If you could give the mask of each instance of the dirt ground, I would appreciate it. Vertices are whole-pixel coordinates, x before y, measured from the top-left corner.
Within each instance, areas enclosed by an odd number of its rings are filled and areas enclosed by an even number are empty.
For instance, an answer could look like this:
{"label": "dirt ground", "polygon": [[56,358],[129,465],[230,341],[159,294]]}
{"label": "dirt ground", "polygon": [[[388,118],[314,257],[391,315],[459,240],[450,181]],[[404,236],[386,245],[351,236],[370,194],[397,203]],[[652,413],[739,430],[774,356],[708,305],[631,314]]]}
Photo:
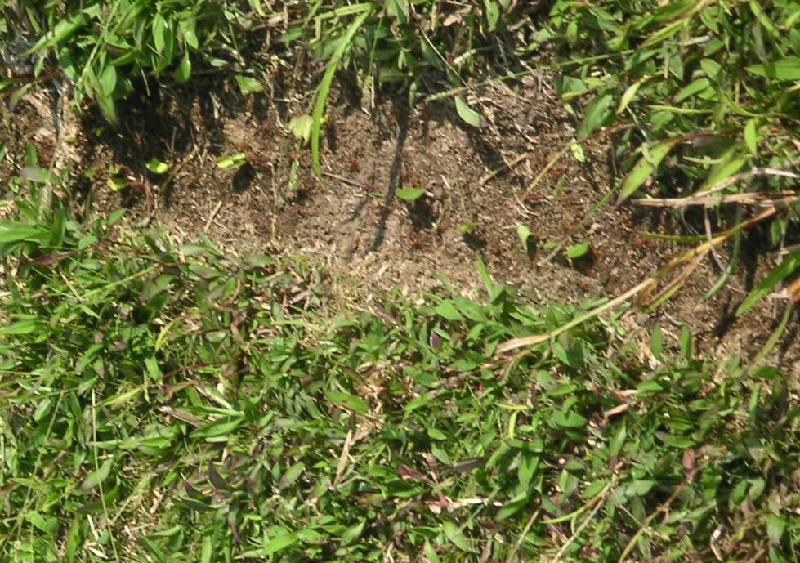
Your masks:
{"label": "dirt ground", "polygon": [[[72,166],[77,183],[76,204],[105,212],[123,205],[131,209],[127,219],[141,228],[159,228],[181,242],[207,237],[230,252],[304,255],[325,265],[335,277],[357,286],[364,296],[399,284],[413,295],[441,286],[438,273],[469,294],[479,283],[475,261],[482,257],[497,280],[525,288],[541,299],[573,302],[617,296],[687,248],[642,238],[640,230],[674,234],[702,234],[702,220],[662,210],[643,213],[631,204],[606,206],[592,216],[589,211],[614,187],[617,165],[610,135],[585,145],[583,163],[568,149],[577,123],[553,91],[549,77],[533,77],[512,85],[496,84],[468,97],[469,103],[485,117],[485,127],[476,128],[461,122],[450,98],[409,109],[402,99],[363,100],[347,82],[331,95],[322,153],[322,182],[311,172],[310,153],[289,130],[290,119],[310,111],[314,84],[276,85],[271,93],[242,97],[233,81],[216,77],[188,88],[165,91],[150,88],[150,96],[128,101],[122,109],[121,126],[114,129],[94,114],[79,120],[60,110],[54,94],[45,88],[29,93],[1,120],[0,139],[7,152],[0,166],[0,192],[9,200],[7,179],[20,173],[27,145],[38,146],[44,167],[54,158]],[[672,300],[655,314],[635,318],[648,326],[657,319],[674,343],[684,322],[691,328],[705,353],[750,354],[767,341],[786,303],[770,299],[742,320],[732,315],[741,300],[774,261],[760,228],[745,236],[742,264],[733,280],[709,301],[701,297],[718,280],[728,252],[721,248],[717,260],[707,259]],[[798,370],[795,320],[773,361]],[[552,244],[591,243],[591,256],[571,264]],[[247,163],[236,169],[220,169],[218,158],[242,153]],[[169,163],[170,172],[158,177],[144,167],[152,157]],[[396,196],[400,188],[424,188],[425,195],[412,203]],[[531,229],[527,250],[518,236],[519,224]],[[113,191],[108,181],[122,179],[128,187]],[[564,156],[547,167],[560,152]]]}

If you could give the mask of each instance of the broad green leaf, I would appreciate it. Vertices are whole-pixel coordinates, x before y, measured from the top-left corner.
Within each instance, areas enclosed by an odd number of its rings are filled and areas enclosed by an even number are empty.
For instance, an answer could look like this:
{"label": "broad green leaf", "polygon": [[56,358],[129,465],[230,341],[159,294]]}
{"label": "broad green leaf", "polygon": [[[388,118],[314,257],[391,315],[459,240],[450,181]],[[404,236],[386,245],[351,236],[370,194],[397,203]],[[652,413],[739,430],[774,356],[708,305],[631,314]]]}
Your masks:
{"label": "broad green leaf", "polygon": [[577,130],[577,138],[581,141],[586,140],[595,130],[599,129],[610,116],[612,111],[614,97],[610,94],[605,94],[596,97],[587,105],[584,111],[584,118]]}
{"label": "broad green leaf", "polygon": [[179,83],[184,83],[188,81],[191,75],[191,62],[188,49],[186,50],[177,69],[175,70],[174,75],[175,80]]}
{"label": "broad green leaf", "polygon": [[752,12],[757,18],[763,29],[767,31],[767,32],[773,40],[780,40],[780,33],[774,24],[770,19],[761,4],[762,4],[761,0],[750,0],[748,4]]}
{"label": "broad green leaf", "polygon": [[683,19],[680,19],[668,25],[652,35],[641,44],[641,48],[644,49],[657,45],[666,39],[679,32],[682,28],[686,26],[687,21]]}
{"label": "broad green leaf", "polygon": [[461,314],[456,308],[454,304],[450,301],[444,301],[436,307],[435,312],[442,317],[448,320],[454,321],[458,321],[463,320],[463,316]]}
{"label": "broad green leaf", "polygon": [[94,489],[106,480],[114,461],[114,457],[110,457],[98,468],[87,475],[81,484],[81,488],[84,492],[88,492]]}
{"label": "broad green leaf", "polygon": [[700,65],[702,69],[710,79],[714,80],[717,76],[722,68],[720,64],[712,59],[705,58],[700,61]]}
{"label": "broad green leaf", "polygon": [[767,65],[760,64],[747,66],[746,70],[752,74],[781,81],[793,81],[800,80],[800,57],[794,56],[789,56],[774,61]]}
{"label": "broad green leaf", "polygon": [[244,418],[238,417],[226,417],[213,422],[212,422],[193,431],[191,436],[194,438],[203,438],[207,439],[231,435],[242,423]]}
{"label": "broad green leaf", "polygon": [[28,55],[63,43],[87,23],[83,14],[79,14],[66,20],[59,21],[55,26],[52,31],[41,37],[37,43],[29,50],[24,54]]}
{"label": "broad green leaf", "polygon": [[8,221],[2,221],[0,224],[0,244],[24,242],[45,242],[49,237],[49,232],[45,229],[41,227],[18,222]]}
{"label": "broad green leaf", "polygon": [[320,140],[322,121],[329,92],[333,79],[346,50],[355,35],[364,23],[371,13],[371,7],[367,7],[350,25],[338,41],[337,47],[328,63],[319,87],[312,115],[311,137],[310,137],[312,156],[312,168],[317,176],[321,176],[320,153]]}
{"label": "broad green leaf", "polygon": [[462,551],[470,553],[475,553],[476,551],[469,543],[457,525],[450,521],[444,521],[442,527],[443,530],[447,539]]}
{"label": "broad green leaf", "polygon": [[367,401],[360,397],[347,393],[335,391],[328,391],[326,394],[327,399],[333,403],[351,410],[360,415],[368,415],[370,411],[369,405]]}
{"label": "broad green leaf", "polygon": [[750,119],[746,124],[744,130],[744,139],[750,153],[754,155],[758,152],[758,142],[759,138],[758,133],[758,119]]}
{"label": "broad green leaf", "polygon": [[525,225],[517,225],[517,233],[522,245],[523,251],[528,253],[529,249],[528,242],[531,235],[531,231],[529,227]]}
{"label": "broad green leaf", "polygon": [[663,335],[660,324],[657,323],[654,328],[651,335],[650,344],[650,349],[653,355],[656,359],[660,359],[662,355],[663,351]]}
{"label": "broad green leaf", "polygon": [[682,89],[676,94],[674,99],[675,103],[679,103],[704,91],[710,86],[710,79],[703,77],[697,79]]}
{"label": "broad green leaf", "polygon": [[49,535],[56,531],[58,527],[58,520],[52,516],[44,516],[40,513],[36,511],[29,511],[24,518],[37,529],[42,532]]}
{"label": "broad green leaf", "polygon": [[736,316],[741,316],[746,313],[770,292],[771,292],[776,285],[782,282],[790,276],[800,268],[800,251],[785,256],[781,264],[775,268],[755,287],[738,308],[736,312]]}
{"label": "broad green leaf", "polygon": [[429,542],[426,540],[424,547],[424,553],[429,563],[440,563],[440,560],[436,552]]}
{"label": "broad green leaf", "polygon": [[356,524],[347,528],[340,536],[340,545],[346,546],[351,544],[360,538],[363,532],[366,522],[367,521],[362,519]]}
{"label": "broad green leaf", "polygon": [[203,538],[201,554],[200,563],[212,563],[214,555],[214,544],[213,537],[209,534]]}
{"label": "broad green leaf", "polygon": [[117,84],[117,73],[114,65],[109,64],[105,66],[100,74],[98,82],[101,94],[112,98]]}
{"label": "broad green leaf", "polygon": [[577,162],[582,163],[586,162],[586,157],[582,145],[579,143],[574,141],[570,143],[570,149],[573,155]]}
{"label": "broad green leaf", "polygon": [[184,41],[185,41],[188,46],[195,50],[199,48],[199,43],[195,29],[195,20],[193,16],[184,18],[179,21],[179,28]]}
{"label": "broad green leaf", "polygon": [[658,381],[654,380],[648,380],[642,382],[637,385],[637,392],[642,393],[657,393],[663,391],[663,387]]}
{"label": "broad green leaf", "polygon": [[159,53],[163,52],[165,44],[165,33],[169,32],[167,29],[167,25],[166,21],[160,13],[157,13],[154,17],[152,25],[153,43],[155,50]]}
{"label": "broad green leaf", "polygon": [[619,199],[622,200],[626,199],[636,192],[643,183],[651,176],[665,156],[678,144],[681,142],[681,138],[672,138],[655,144],[646,149],[647,150],[628,174],[623,182]]}
{"label": "broad green leaf", "polygon": [[778,516],[771,514],[766,518],[766,526],[767,534],[771,544],[776,545],[780,543],[786,527],[786,521]]}
{"label": "broad green leaf", "polygon": [[519,468],[518,466],[517,475],[521,489],[527,489],[539,466],[540,457],[530,452],[524,451],[520,453]]}
{"label": "broad green leaf", "polygon": [[457,95],[454,99],[457,112],[460,118],[466,123],[474,127],[480,127],[482,122],[482,117],[478,112],[469,107],[465,101]]}
{"label": "broad green leaf", "polygon": [[296,533],[282,533],[268,540],[259,551],[258,555],[269,556],[282,551],[294,545],[299,541]]}
{"label": "broad green leaf", "polygon": [[58,178],[56,174],[47,169],[30,166],[20,169],[20,177],[26,180],[36,183],[46,184],[55,182]]}
{"label": "broad green leaf", "polygon": [[625,111],[638,92],[643,83],[650,78],[646,76],[629,86],[623,94],[616,109],[616,113],[620,114]]}
{"label": "broad green leaf", "polygon": [[581,494],[581,497],[588,500],[593,498],[599,494],[605,487],[607,485],[608,481],[604,479],[600,479],[591,483],[585,488]]}
{"label": "broad green leaf", "polygon": [[288,468],[284,474],[281,477],[278,483],[278,487],[281,489],[285,489],[293,485],[305,470],[305,464],[302,462],[297,462]]}
{"label": "broad green leaf", "polygon": [[579,428],[586,425],[586,419],[574,411],[570,411],[566,414],[561,411],[554,411],[551,416],[552,421],[558,426],[564,428]]}
{"label": "broad green leaf", "polygon": [[226,155],[216,158],[217,165],[221,170],[225,170],[233,168],[237,168],[243,165],[246,161],[246,155],[243,153],[239,153],[231,155]]}
{"label": "broad green leaf", "polygon": [[67,563],[75,563],[77,560],[76,556],[79,548],[82,542],[81,526],[83,519],[80,517],[74,517],[66,535],[65,555]]}
{"label": "broad green leaf", "polygon": [[626,494],[630,496],[643,496],[647,494],[653,487],[656,483],[656,481],[650,480],[645,480],[635,480],[627,486],[626,490]]}
{"label": "broad green leaf", "polygon": [[698,191],[703,192],[712,189],[719,184],[738,172],[750,159],[750,155],[740,156],[736,150],[732,150],[724,157],[722,161],[714,166],[711,170],[704,184]]}
{"label": "broad green leaf", "polygon": [[499,8],[497,2],[493,0],[484,0],[484,5],[486,18],[488,23],[488,31],[492,32],[496,29],[500,14]]}

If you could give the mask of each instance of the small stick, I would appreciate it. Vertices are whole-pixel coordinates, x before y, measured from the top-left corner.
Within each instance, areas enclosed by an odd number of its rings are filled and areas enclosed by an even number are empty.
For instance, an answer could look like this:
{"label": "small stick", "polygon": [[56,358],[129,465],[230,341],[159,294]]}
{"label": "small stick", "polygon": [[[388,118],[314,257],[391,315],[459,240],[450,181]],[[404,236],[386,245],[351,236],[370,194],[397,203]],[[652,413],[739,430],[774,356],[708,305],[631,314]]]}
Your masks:
{"label": "small stick", "polygon": [[646,529],[658,514],[665,513],[668,511],[671,505],[686,485],[682,482],[674,491],[668,500],[664,503],[655,511],[647,517],[642,525],[626,546],[619,559],[619,563],[623,563],[635,546],[636,543]]}
{"label": "small stick", "polygon": [[322,175],[339,181],[347,185],[361,189],[368,192],[371,191],[367,186],[356,181],[330,172],[323,171]]}
{"label": "small stick", "polygon": [[503,166],[491,171],[479,180],[479,185],[483,186],[489,181],[498,175],[506,170],[510,170],[516,167],[520,163],[530,157],[530,153],[523,153],[514,159],[510,162],[504,164]]}
{"label": "small stick", "polygon": [[563,544],[552,560],[553,563],[560,561],[563,556],[569,547],[579,536],[603,505],[611,490],[617,483],[618,477],[615,473],[612,479],[597,496],[591,502],[595,504],[591,511],[574,532],[570,538]]}
{"label": "small stick", "polygon": [[208,232],[208,228],[209,229],[212,222],[220,210],[223,204],[222,200],[220,200],[210,214],[205,224],[204,228],[204,232]]}
{"label": "small stick", "polygon": [[798,200],[798,192],[788,191],[773,194],[767,193],[743,193],[712,197],[700,196],[692,196],[685,198],[637,199],[632,202],[638,206],[662,208],[666,207],[676,209],[697,206],[713,207],[724,204],[738,204],[770,207],[790,204]]}

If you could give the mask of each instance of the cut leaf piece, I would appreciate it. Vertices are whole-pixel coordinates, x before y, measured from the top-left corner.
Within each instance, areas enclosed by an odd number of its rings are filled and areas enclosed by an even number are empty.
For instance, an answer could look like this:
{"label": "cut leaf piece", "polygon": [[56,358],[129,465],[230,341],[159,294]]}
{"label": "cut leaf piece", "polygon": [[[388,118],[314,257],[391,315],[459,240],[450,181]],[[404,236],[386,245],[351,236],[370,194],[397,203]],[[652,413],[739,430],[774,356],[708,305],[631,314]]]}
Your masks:
{"label": "cut leaf piece", "polygon": [[469,107],[465,101],[460,97],[456,95],[455,100],[456,109],[459,116],[463,121],[472,126],[479,127],[482,125],[482,116],[476,111]]}
{"label": "cut leaf piece", "polygon": [[259,93],[264,92],[264,86],[258,79],[243,75],[236,75],[236,80],[241,92],[244,94]]}
{"label": "cut leaf piece", "polygon": [[425,190],[421,188],[401,188],[397,189],[395,193],[398,198],[405,201],[414,201],[420,198],[425,194]]}

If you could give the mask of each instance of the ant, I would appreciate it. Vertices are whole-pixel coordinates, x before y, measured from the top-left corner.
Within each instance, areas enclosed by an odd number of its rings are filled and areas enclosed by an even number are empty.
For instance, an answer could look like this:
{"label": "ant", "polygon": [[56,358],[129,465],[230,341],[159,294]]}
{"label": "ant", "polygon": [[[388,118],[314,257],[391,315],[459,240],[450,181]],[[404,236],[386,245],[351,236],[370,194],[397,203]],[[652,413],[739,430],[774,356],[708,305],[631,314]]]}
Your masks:
{"label": "ant", "polygon": [[356,173],[361,171],[361,167],[359,161],[355,158],[351,158],[348,162],[348,171],[352,173]]}
{"label": "ant", "polygon": [[420,237],[418,232],[413,231],[407,235],[407,240],[409,241],[411,248],[415,250],[419,249],[423,246],[423,242]]}
{"label": "ant", "polygon": [[647,250],[652,249],[653,243],[640,235],[638,232],[634,232],[632,239],[632,244],[634,248],[641,250]]}

